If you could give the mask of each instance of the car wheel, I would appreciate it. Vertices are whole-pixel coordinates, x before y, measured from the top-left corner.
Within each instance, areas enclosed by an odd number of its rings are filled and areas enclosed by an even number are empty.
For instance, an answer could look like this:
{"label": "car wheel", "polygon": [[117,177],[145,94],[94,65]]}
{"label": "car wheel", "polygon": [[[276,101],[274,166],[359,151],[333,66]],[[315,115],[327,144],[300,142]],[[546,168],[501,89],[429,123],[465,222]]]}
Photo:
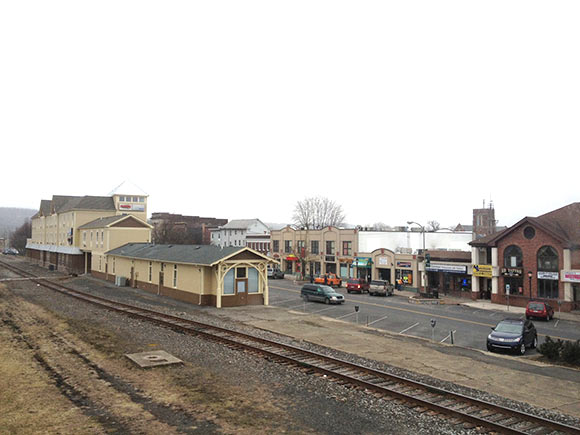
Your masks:
{"label": "car wheel", "polygon": [[547,321],[550,321],[553,317],[549,315],[547,317]]}
{"label": "car wheel", "polygon": [[330,304],[330,301],[327,297],[325,300],[325,304],[328,304],[326,305]]}
{"label": "car wheel", "polygon": [[491,351],[492,353],[493,349],[488,343],[487,345],[487,349],[490,353]]}
{"label": "car wheel", "polygon": [[537,336],[534,336],[534,338],[532,342],[531,347],[533,349],[537,348],[538,340],[537,341]]}
{"label": "car wheel", "polygon": [[350,294],[351,292],[351,290],[347,290],[347,293]]}
{"label": "car wheel", "polygon": [[525,343],[523,340],[522,343],[520,345],[518,349],[520,354],[520,355],[524,355],[526,351],[526,348]]}

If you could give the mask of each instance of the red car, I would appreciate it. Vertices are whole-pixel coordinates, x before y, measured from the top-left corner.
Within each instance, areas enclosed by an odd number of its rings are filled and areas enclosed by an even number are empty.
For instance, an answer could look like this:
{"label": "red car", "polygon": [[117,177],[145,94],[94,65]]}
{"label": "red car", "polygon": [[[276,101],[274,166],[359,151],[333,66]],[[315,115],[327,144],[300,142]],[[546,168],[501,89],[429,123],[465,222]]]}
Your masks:
{"label": "red car", "polygon": [[526,318],[529,319],[533,317],[538,318],[544,319],[548,321],[554,317],[554,311],[552,307],[548,304],[542,301],[531,301],[527,303],[526,312]]}
{"label": "red car", "polygon": [[369,284],[366,280],[360,279],[349,279],[347,282],[347,291],[348,293],[357,292],[362,294],[364,291],[369,292],[369,288],[370,288]]}

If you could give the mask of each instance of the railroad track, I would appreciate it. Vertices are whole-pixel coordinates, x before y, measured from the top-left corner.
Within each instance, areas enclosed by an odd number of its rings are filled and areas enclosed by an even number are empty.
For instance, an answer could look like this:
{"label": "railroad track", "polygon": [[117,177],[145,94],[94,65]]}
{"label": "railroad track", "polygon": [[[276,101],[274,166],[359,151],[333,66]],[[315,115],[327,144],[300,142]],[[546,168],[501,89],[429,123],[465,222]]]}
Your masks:
{"label": "railroad track", "polygon": [[580,434],[580,427],[574,427],[527,413],[463,395],[426,384],[311,351],[208,324],[129,305],[81,292],[35,275],[13,265],[0,261],[0,265],[15,273],[47,288],[96,305],[169,328],[223,343],[235,349],[239,349],[264,356],[274,361],[299,367],[309,373],[323,374],[344,384],[367,390],[380,397],[398,399],[420,412],[430,411],[444,416],[459,425],[478,428],[482,431],[512,434],[537,434],[564,433]]}

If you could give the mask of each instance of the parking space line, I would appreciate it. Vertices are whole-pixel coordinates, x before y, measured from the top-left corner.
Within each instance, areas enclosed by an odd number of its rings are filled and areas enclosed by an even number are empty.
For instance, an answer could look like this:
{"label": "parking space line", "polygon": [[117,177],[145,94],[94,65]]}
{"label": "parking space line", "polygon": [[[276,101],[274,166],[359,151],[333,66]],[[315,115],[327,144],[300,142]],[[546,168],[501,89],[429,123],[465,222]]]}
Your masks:
{"label": "parking space line", "polygon": [[336,308],[333,306],[331,307],[330,307],[320,310],[309,313],[310,314],[315,314],[329,310]]}
{"label": "parking space line", "polygon": [[369,323],[368,324],[367,326],[369,326],[382,320],[386,319],[389,316],[385,316],[381,318],[376,320]]}
{"label": "parking space line", "polygon": [[294,301],[296,301],[296,298],[292,298],[294,299],[289,299],[281,301],[277,301],[275,302],[269,304],[271,305],[275,305],[284,303]]}
{"label": "parking space line", "polygon": [[305,302],[302,303],[302,304],[290,307],[283,307],[281,308],[290,309],[294,309],[299,307],[303,307],[305,304]]}
{"label": "parking space line", "polygon": [[354,314],[356,314],[356,312],[353,312],[349,313],[345,315],[338,317],[335,319],[340,319],[350,316]]}
{"label": "parking space line", "polygon": [[[447,340],[447,339],[451,337],[451,333],[449,334],[445,337],[445,338],[440,341],[440,343],[442,343]],[[454,330],[451,332],[455,333],[458,331]]]}
{"label": "parking space line", "polygon": [[559,321],[560,320],[557,320],[554,325],[554,328],[557,328]]}
{"label": "parking space line", "polygon": [[[490,327],[497,325],[495,324],[490,324],[471,320],[455,318],[455,317],[432,313],[428,313],[417,310],[406,308],[389,305],[383,305],[376,303],[361,300],[356,302],[362,305],[364,305],[379,307],[385,308],[385,309],[416,314],[424,316],[428,316],[432,318],[443,319],[460,322],[460,323],[467,324]],[[296,290],[273,286],[268,286],[271,288],[275,288],[293,293],[300,294],[300,290]],[[571,340],[568,338],[555,336],[550,335],[553,339]],[[545,336],[546,334],[539,333],[538,336]],[[282,308],[289,309],[287,306]],[[520,318],[524,319],[525,315]],[[463,304],[458,306],[463,307]]]}
{"label": "parking space line", "polygon": [[407,328],[402,331],[399,332],[399,334],[401,334],[408,331],[409,330],[413,328],[418,325],[419,325],[419,322],[418,322],[413,325]]}

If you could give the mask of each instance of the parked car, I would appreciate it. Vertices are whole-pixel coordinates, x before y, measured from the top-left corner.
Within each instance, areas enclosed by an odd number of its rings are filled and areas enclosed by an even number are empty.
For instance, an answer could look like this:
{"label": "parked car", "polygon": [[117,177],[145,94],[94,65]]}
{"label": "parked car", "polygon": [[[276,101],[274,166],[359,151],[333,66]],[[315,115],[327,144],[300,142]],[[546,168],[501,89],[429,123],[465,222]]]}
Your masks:
{"label": "parked car", "polygon": [[520,353],[522,356],[525,352],[527,347],[536,348],[537,344],[537,332],[535,327],[530,320],[518,319],[505,319],[497,324],[487,338],[487,349],[490,351],[497,350],[508,350]]}
{"label": "parked car", "polygon": [[375,296],[379,295],[384,296],[392,296],[394,293],[394,287],[389,281],[383,280],[373,280],[370,282],[369,295]]}
{"label": "parked car", "polygon": [[554,310],[548,303],[541,301],[531,301],[527,303],[526,312],[526,319],[535,318],[539,318],[544,319],[548,321],[554,317]]}
{"label": "parked car", "polygon": [[316,284],[307,284],[302,287],[301,291],[301,295],[304,301],[318,301],[323,302],[327,304],[344,304],[344,296],[336,291],[332,288],[328,286]]}
{"label": "parked car", "polygon": [[346,286],[347,290],[348,293],[357,292],[362,294],[362,293],[366,291],[367,293],[369,290],[369,282],[363,279],[349,279]]}
{"label": "parked car", "polygon": [[6,255],[18,255],[19,253],[19,251],[17,249],[13,248],[6,248],[8,249],[4,249],[3,254]]}
{"label": "parked car", "polygon": [[281,270],[278,268],[268,268],[267,273],[268,278],[277,279],[283,279],[285,275],[285,273]]}
{"label": "parked car", "polygon": [[[340,287],[342,283],[342,280],[333,273],[327,273],[327,274],[319,276],[320,277],[315,278],[314,283],[327,285],[333,287]],[[325,282],[325,278],[326,276],[326,280]]]}

